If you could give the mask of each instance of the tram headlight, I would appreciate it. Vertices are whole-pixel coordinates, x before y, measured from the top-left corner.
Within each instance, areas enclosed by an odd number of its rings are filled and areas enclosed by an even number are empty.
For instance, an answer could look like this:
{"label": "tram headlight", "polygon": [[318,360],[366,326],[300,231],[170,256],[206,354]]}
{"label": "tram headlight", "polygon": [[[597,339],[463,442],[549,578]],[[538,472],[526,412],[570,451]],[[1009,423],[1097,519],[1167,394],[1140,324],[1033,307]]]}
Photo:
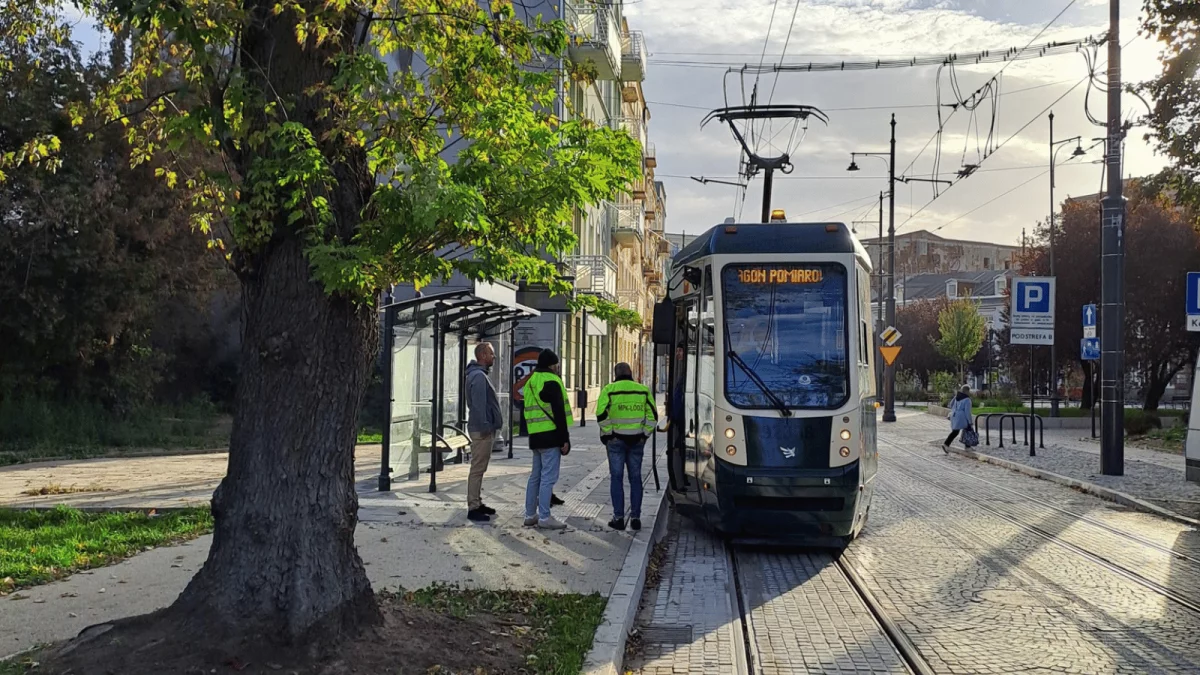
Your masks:
{"label": "tram headlight", "polygon": [[843,440],[850,440],[852,433],[848,430],[842,430],[839,437]]}
{"label": "tram headlight", "polygon": [[734,445],[730,445],[726,447],[726,452],[728,456],[735,456],[737,453],[737,449]]}
{"label": "tram headlight", "polygon": [[725,438],[732,439],[736,436],[734,428],[726,428],[724,432]]}
{"label": "tram headlight", "polygon": [[849,447],[840,447],[839,453],[841,457],[846,458],[850,456],[851,452]]}

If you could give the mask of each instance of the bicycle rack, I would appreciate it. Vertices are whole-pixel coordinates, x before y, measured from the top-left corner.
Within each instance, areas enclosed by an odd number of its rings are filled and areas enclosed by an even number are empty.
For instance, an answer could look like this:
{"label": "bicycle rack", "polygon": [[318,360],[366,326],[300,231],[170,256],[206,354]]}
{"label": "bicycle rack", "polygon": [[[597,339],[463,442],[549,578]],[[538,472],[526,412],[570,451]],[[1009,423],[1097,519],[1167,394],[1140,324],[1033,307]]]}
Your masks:
{"label": "bicycle rack", "polygon": [[978,430],[980,417],[984,417],[985,441],[986,445],[990,446],[990,427],[993,417],[1000,417],[998,435],[1000,448],[1004,448],[1004,430],[1005,420],[1011,420],[1011,443],[1015,446],[1017,442],[1016,427],[1017,420],[1021,419],[1025,440],[1025,444],[1030,446],[1030,456],[1036,456],[1036,451],[1033,442],[1033,432],[1036,431],[1038,435],[1038,447],[1044,449],[1044,419],[1039,415],[1033,415],[1033,424],[1031,430],[1030,423],[1030,415],[1014,413],[982,413],[975,416],[975,425]]}

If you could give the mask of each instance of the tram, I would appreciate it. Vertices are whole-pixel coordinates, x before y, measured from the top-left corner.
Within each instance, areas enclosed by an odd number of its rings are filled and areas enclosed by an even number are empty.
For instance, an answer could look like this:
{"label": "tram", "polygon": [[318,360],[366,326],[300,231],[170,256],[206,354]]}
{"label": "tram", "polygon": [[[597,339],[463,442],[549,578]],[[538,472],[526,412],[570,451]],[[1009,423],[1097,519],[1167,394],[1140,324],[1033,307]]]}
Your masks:
{"label": "tram", "polygon": [[699,236],[673,258],[667,297],[655,307],[654,342],[669,356],[667,409],[669,497],[678,511],[729,538],[744,541],[777,542],[842,547],[855,538],[867,521],[877,467],[875,358],[870,299],[871,260],[850,230],[842,223],[788,223],[778,210],[769,223],[724,223]]}

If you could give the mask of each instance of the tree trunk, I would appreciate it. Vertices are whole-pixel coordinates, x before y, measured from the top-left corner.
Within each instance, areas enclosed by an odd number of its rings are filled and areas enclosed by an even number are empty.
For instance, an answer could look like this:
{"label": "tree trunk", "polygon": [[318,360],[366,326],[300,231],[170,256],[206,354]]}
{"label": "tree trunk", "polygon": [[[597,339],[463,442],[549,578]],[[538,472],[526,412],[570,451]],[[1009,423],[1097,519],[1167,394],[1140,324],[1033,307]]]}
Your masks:
{"label": "tree trunk", "polygon": [[1168,362],[1163,364],[1152,366],[1151,375],[1145,389],[1145,396],[1143,404],[1143,410],[1150,411],[1156,411],[1167,386],[1183,366],[1183,364],[1175,364]]}
{"label": "tree trunk", "polygon": [[257,258],[258,268],[243,280],[243,340],[227,475],[219,485],[212,502],[216,528],[208,560],[171,608],[237,633],[271,635],[296,644],[318,634],[324,640],[351,633],[380,617],[372,591],[354,542],[358,503],[354,485],[353,454],[359,411],[379,340],[373,310],[327,294],[311,278],[311,268],[296,237],[288,237]]}

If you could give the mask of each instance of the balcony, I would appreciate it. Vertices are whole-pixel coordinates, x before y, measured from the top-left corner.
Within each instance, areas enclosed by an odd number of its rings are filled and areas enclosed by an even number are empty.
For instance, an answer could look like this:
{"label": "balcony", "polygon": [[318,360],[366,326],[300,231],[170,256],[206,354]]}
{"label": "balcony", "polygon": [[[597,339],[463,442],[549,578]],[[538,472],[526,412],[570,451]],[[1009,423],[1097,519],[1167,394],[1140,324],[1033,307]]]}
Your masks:
{"label": "balcony", "polygon": [[595,67],[597,78],[603,80],[620,80],[622,59],[619,51],[622,43],[615,17],[607,6],[598,4],[585,4],[579,7],[574,3],[564,3],[565,17],[570,33],[568,56],[574,63],[581,64],[591,63]]}
{"label": "balcony", "polygon": [[628,82],[639,82],[644,81],[646,68],[646,52],[644,34],[640,31],[632,31],[621,37],[621,80]]}
{"label": "balcony", "polygon": [[641,97],[639,90],[637,85],[632,83],[626,83],[622,88],[622,100],[626,103],[637,103]]}
{"label": "balcony", "polygon": [[643,143],[643,154],[645,158],[645,165],[649,168],[656,168],[657,164],[656,157],[656,150],[653,143]]}
{"label": "balcony", "polygon": [[646,200],[649,194],[647,190],[647,181],[643,178],[637,178],[630,184],[631,195],[634,200]]}
{"label": "balcony", "polygon": [[574,271],[575,289],[578,293],[594,295],[608,301],[615,301],[616,294],[617,267],[610,257],[602,255],[588,255],[584,256],[567,256],[562,260],[569,272]]}
{"label": "balcony", "polygon": [[638,142],[643,150],[643,154],[648,142],[648,136],[646,126],[640,118],[623,116],[610,119],[609,126],[614,129],[623,130]]}
{"label": "balcony", "polygon": [[640,207],[632,202],[618,203],[607,202],[605,206],[605,214],[612,237],[614,243],[619,246],[641,246],[644,236],[644,226]]}

